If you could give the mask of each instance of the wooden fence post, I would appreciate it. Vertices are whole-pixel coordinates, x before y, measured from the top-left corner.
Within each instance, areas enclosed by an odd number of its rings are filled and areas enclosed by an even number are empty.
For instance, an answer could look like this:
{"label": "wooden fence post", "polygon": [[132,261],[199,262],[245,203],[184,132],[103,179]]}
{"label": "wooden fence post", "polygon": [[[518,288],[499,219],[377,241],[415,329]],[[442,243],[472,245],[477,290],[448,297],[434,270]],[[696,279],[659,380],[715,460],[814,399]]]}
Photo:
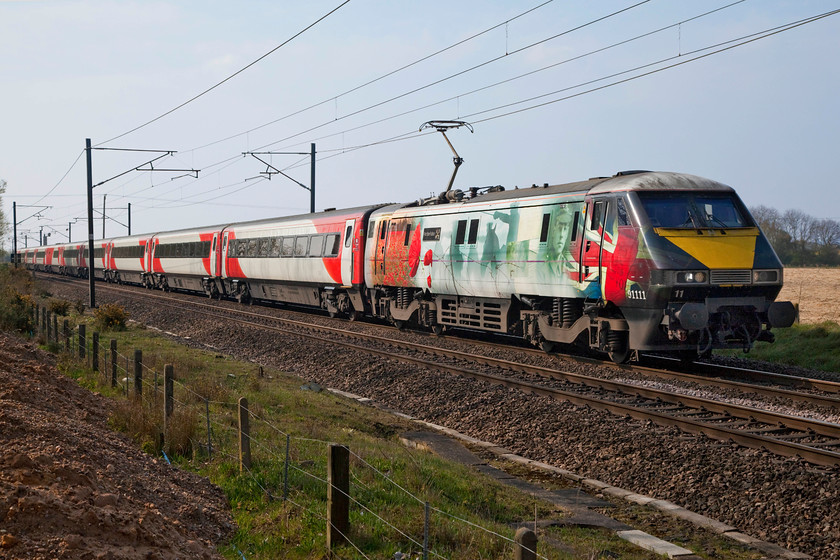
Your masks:
{"label": "wooden fence post", "polygon": [[243,473],[246,469],[250,469],[251,465],[250,434],[249,421],[248,400],[242,396],[239,400],[239,447],[240,473]]}
{"label": "wooden fence post", "polygon": [[51,315],[49,311],[45,307],[44,315],[45,337],[45,341],[48,345],[52,337],[51,326]]}
{"label": "wooden fence post", "polygon": [[92,370],[98,373],[99,369],[99,333],[95,331],[92,334],[92,344],[91,348],[92,362]]}
{"label": "wooden fence post", "polygon": [[111,386],[116,388],[117,384],[117,339],[111,339],[110,342],[111,366]]}
{"label": "wooden fence post", "polygon": [[53,329],[52,327],[53,334],[53,338],[56,345],[60,344],[59,343],[59,334],[58,325],[57,314],[53,314]]}
{"label": "wooden fence post", "polygon": [[63,322],[63,327],[65,343],[65,352],[70,353],[70,335],[69,320],[65,319]]}
{"label": "wooden fence post", "polygon": [[135,398],[142,396],[142,350],[138,349],[135,349],[134,356],[134,386]]}
{"label": "wooden fence post", "polygon": [[83,360],[86,356],[86,347],[85,332],[86,328],[85,324],[80,324],[78,327],[78,344],[79,358]]}
{"label": "wooden fence post", "polygon": [[521,526],[517,531],[515,535],[514,560],[536,560],[537,537],[533,530]]}
{"label": "wooden fence post", "polygon": [[163,441],[164,445],[168,445],[171,416],[174,410],[174,397],[173,393],[174,387],[174,373],[172,364],[166,364],[164,368],[164,439]]}
{"label": "wooden fence post", "polygon": [[327,529],[326,544],[328,550],[332,550],[332,546],[346,542],[346,538],[349,528],[349,449],[345,446],[337,444],[330,444],[328,464]]}

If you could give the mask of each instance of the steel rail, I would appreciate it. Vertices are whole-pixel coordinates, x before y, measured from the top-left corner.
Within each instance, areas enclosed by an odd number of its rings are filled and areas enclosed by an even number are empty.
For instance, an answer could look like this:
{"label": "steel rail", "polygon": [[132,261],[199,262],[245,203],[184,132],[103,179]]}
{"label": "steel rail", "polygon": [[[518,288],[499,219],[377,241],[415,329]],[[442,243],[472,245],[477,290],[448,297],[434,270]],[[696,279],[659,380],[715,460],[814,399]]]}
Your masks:
{"label": "steel rail", "polygon": [[[698,362],[692,364],[693,369],[702,371],[705,375],[698,375],[673,369],[679,360],[660,356],[644,355],[646,361],[662,362],[664,369],[634,364],[616,364],[612,362],[584,356],[557,353],[553,355],[581,363],[622,370],[660,379],[673,379],[694,382],[701,385],[758,394],[765,396],[787,398],[795,401],[840,409],[840,397],[806,393],[722,378],[724,376],[749,378],[759,382],[768,382],[789,387],[797,387],[831,393],[840,393],[840,382],[768,372],[738,367]],[[507,350],[513,350],[544,358],[552,355],[536,349],[475,340],[470,338],[458,338],[459,342]],[[213,308],[279,321],[289,321],[292,319],[283,319],[240,310],[224,308],[193,302],[193,304]],[[132,289],[103,285],[104,289],[123,290],[127,293],[139,293]],[[305,315],[309,313],[286,309],[285,312]],[[73,282],[73,279],[56,278],[50,275],[50,279]],[[420,335],[431,336],[427,331],[415,331]],[[391,330],[392,326],[382,327]]]}
{"label": "steel rail", "polygon": [[[599,389],[606,389],[623,396],[641,396],[659,402],[668,402],[704,411],[719,412],[734,420],[745,417],[767,424],[771,424],[840,439],[840,425],[806,419],[738,405],[730,405],[597,378],[592,378],[568,372],[562,372],[454,351],[446,351],[436,348],[299,321],[279,319],[252,312],[222,308],[196,302],[188,302],[164,296],[144,294],[168,301],[167,306],[218,318],[224,316],[227,320],[250,327],[323,341],[322,333],[358,338],[377,343],[407,347],[414,351],[478,362],[495,367],[542,375],[547,372],[579,385]],[[690,433],[700,433],[715,439],[735,442],[746,447],[766,449],[779,455],[800,457],[812,463],[827,466],[840,465],[840,453],[767,436],[762,433],[733,429],[684,416],[668,414],[649,409],[645,406],[612,401],[606,399],[469,369],[425,358],[398,354],[391,350],[374,348],[340,340],[330,339],[331,344],[362,352],[476,379],[529,393],[608,411],[616,415],[651,421],[663,426],[674,426]],[[220,311],[246,315],[263,320],[278,320],[298,329],[279,327],[223,315]],[[314,334],[303,333],[299,327],[311,330]],[[194,306],[210,308],[206,310],[189,309]],[[737,410],[740,415],[732,415],[732,410]]]}
{"label": "steel rail", "polygon": [[[718,426],[689,418],[670,415],[630,405],[505,377],[481,372],[422,358],[396,354],[392,351],[367,347],[352,343],[331,339],[330,343],[350,349],[418,365],[428,368],[440,370],[547,397],[560,401],[566,401],[585,406],[591,406],[621,416],[628,416],[642,420],[650,420],[660,425],[677,427],[691,433],[701,433],[714,439],[732,441],[746,447],[763,448],[780,455],[789,456],[798,456],[812,463],[825,466],[840,465],[840,453],[773,438],[760,434]],[[757,413],[761,416],[770,415],[774,420],[787,419],[793,425],[810,426],[799,429],[819,431],[825,428],[829,436],[840,436],[840,425],[833,425],[822,422],[805,420],[745,407],[737,408]],[[323,337],[286,328],[256,323],[242,319],[229,318],[235,322],[245,325],[323,341]],[[296,327],[302,325],[318,333],[329,332],[334,334],[335,328],[294,322]],[[208,311],[196,311],[200,313],[218,317],[215,313]],[[368,340],[382,338],[361,335]],[[403,342],[388,340],[389,345]],[[362,333],[349,333],[354,337]],[[589,386],[601,388],[594,384]],[[347,330],[342,335],[347,336]]]}
{"label": "steel rail", "polygon": [[[116,291],[121,291],[167,301],[168,306],[218,318],[223,316],[230,321],[249,326],[322,341],[323,337],[291,329],[230,317],[237,314],[265,321],[274,321],[311,330],[316,333],[358,338],[381,344],[402,346],[417,352],[480,363],[493,367],[540,375],[592,388],[609,390],[620,395],[637,396],[705,411],[718,412],[734,419],[745,418],[764,423],[840,439],[840,425],[797,417],[754,408],[714,401],[618,382],[471,354],[438,348],[320,325],[268,316],[243,310],[226,308],[159,295],[112,287]],[[689,432],[704,434],[715,439],[729,440],[750,447],[761,447],[782,455],[795,455],[819,465],[840,465],[840,453],[768,437],[761,434],[714,425],[678,415],[663,414],[653,410],[645,410],[643,405],[635,406],[482,372],[475,371],[422,358],[396,354],[392,351],[376,349],[331,338],[330,343],[360,351],[474,378],[540,395],[606,410],[615,414],[653,421],[660,425],[680,427]],[[208,311],[193,309],[196,307],[207,307]]]}

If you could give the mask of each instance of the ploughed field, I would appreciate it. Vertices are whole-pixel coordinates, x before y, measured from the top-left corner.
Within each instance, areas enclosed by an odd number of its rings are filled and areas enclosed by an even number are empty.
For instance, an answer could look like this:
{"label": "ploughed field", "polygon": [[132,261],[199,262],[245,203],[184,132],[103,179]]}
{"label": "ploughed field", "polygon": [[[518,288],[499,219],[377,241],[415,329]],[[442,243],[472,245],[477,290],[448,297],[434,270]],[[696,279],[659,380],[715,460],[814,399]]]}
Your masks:
{"label": "ploughed field", "polygon": [[784,268],[784,286],[779,296],[778,300],[786,300],[800,305],[800,322],[804,324],[815,324],[827,321],[840,323],[840,268]]}

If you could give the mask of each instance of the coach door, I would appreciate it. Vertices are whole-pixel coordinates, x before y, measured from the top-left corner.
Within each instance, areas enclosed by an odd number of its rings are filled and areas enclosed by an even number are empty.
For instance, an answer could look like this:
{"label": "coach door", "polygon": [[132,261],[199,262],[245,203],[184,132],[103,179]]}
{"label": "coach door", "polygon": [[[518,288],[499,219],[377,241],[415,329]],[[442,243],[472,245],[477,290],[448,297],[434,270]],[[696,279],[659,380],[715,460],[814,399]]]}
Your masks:
{"label": "coach door", "polygon": [[376,239],[376,246],[374,258],[374,278],[376,283],[380,283],[384,280],[385,266],[385,255],[389,220],[385,219],[381,219],[377,224]]}
{"label": "coach door", "polygon": [[152,238],[145,241],[144,250],[143,268],[144,272],[151,272],[151,268],[152,254],[154,239]]}
{"label": "coach door", "polygon": [[348,219],[345,223],[345,228],[343,238],[343,247],[341,251],[341,280],[344,285],[351,285],[353,282],[353,266],[354,260],[358,251],[359,240],[354,236],[355,228],[355,219]]}
{"label": "coach door", "polygon": [[220,262],[219,255],[219,249],[218,242],[219,234],[214,232],[211,244],[210,259],[210,272],[211,276],[219,276],[220,274],[219,266]]}
{"label": "coach door", "polygon": [[221,262],[220,264],[221,276],[226,277],[228,276],[227,270],[227,260],[226,256],[228,249],[228,243],[229,237],[228,232],[224,232],[223,239],[221,249],[219,253]]}
{"label": "coach door", "polygon": [[584,285],[584,291],[589,298],[601,298],[601,273],[602,251],[604,239],[604,228],[605,218],[609,209],[609,203],[607,199],[589,199],[586,203],[587,213],[581,247],[581,280]]}

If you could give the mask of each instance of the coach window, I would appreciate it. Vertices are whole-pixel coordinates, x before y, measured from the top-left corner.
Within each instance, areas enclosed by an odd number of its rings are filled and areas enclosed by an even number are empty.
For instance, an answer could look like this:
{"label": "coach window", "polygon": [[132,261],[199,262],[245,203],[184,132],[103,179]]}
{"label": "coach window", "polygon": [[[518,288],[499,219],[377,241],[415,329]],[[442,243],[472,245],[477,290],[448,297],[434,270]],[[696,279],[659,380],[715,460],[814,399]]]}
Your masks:
{"label": "coach window", "polygon": [[294,237],[285,237],[282,239],[281,254],[282,257],[289,257],[293,256],[294,252]]}
{"label": "coach window", "polygon": [[463,244],[466,236],[466,232],[467,220],[459,220],[457,225],[456,236],[455,244],[458,245]]}
{"label": "coach window", "polygon": [[477,240],[479,222],[478,218],[470,221],[470,227],[468,240],[468,244],[475,244]]}
{"label": "coach window", "polygon": [[595,231],[599,230],[603,223],[604,213],[606,202],[604,201],[596,201],[593,205],[593,211],[591,216],[590,229]]}
{"label": "coach window", "polygon": [[630,225],[630,223],[625,204],[623,197],[618,197],[616,201],[617,221],[619,226],[626,226]]}
{"label": "coach window", "polygon": [[273,237],[271,240],[270,257],[279,257],[281,249],[282,243],[282,237]]}
{"label": "coach window", "polygon": [[541,230],[540,237],[540,243],[544,243],[547,242],[550,222],[550,214],[548,213],[543,214]]}
{"label": "coach window", "polygon": [[258,241],[258,257],[269,257],[269,246],[268,248],[269,238],[260,238]]}
{"label": "coach window", "polygon": [[340,234],[330,234],[326,236],[325,252],[324,257],[333,257],[338,255],[340,246]]}
{"label": "coach window", "polygon": [[284,237],[282,245],[281,254],[282,257],[290,257],[294,255],[294,244],[295,240],[294,237]]}
{"label": "coach window", "polygon": [[180,244],[175,244],[175,252],[174,257],[181,257],[182,255],[182,244],[178,243]]}
{"label": "coach window", "polygon": [[350,247],[351,240],[352,234],[352,226],[347,226],[345,234],[345,247]]}
{"label": "coach window", "polygon": [[311,239],[309,253],[309,257],[321,257],[323,252],[324,240],[324,236],[321,235],[311,236]]}
{"label": "coach window", "polygon": [[382,221],[379,223],[380,231],[380,240],[384,240],[386,236],[387,230],[387,226],[388,222],[386,221]]}
{"label": "coach window", "polygon": [[306,256],[308,248],[309,240],[309,236],[298,236],[295,240],[295,244],[294,257],[301,257]]}
{"label": "coach window", "polygon": [[257,257],[257,239],[248,239],[247,242],[247,248],[246,257]]}

